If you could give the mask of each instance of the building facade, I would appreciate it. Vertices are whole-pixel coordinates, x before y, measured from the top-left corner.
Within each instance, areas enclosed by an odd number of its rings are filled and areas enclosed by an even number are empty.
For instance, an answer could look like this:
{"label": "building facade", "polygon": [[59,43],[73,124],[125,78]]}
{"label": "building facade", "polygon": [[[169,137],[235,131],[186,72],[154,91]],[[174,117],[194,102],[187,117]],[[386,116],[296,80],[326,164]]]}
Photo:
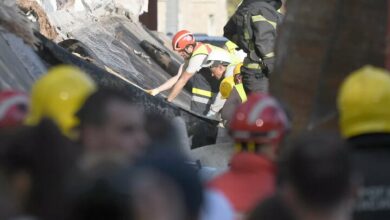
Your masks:
{"label": "building facade", "polygon": [[182,29],[186,29],[196,33],[207,34],[211,36],[222,36],[223,32],[223,28],[226,23],[228,18],[227,11],[227,0],[158,0],[158,31],[168,34],[173,34]]}

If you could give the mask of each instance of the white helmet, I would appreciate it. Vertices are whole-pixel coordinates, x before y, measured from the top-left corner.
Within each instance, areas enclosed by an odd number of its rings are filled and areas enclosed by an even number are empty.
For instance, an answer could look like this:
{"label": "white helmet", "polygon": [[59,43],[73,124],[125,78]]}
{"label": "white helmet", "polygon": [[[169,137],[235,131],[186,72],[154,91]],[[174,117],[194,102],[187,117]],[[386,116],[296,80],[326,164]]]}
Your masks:
{"label": "white helmet", "polygon": [[225,50],[221,48],[215,48],[217,49],[213,49],[213,50],[208,56],[206,60],[205,64],[203,64],[203,67],[209,67],[214,66],[212,65],[216,63],[219,64],[228,65],[233,62],[232,61],[231,54]]}

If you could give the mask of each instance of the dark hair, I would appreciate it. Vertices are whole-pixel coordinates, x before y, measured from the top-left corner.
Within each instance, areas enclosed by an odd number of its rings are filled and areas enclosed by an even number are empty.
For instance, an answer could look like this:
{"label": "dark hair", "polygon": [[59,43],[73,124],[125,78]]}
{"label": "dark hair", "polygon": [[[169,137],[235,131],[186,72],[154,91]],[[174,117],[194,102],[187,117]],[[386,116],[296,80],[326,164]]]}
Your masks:
{"label": "dark hair", "polygon": [[25,172],[31,176],[31,190],[25,203],[24,211],[37,217],[44,220],[51,219],[64,219],[64,215],[67,211],[67,205],[68,197],[67,192],[70,182],[74,181],[73,178],[77,173],[77,161],[80,154],[80,148],[62,135],[57,126],[50,120],[44,119],[37,126],[31,127],[22,127],[13,134],[8,136],[6,141],[2,140],[0,157],[0,166],[5,172],[10,177],[21,172]]}
{"label": "dark hair", "polygon": [[352,175],[350,161],[346,144],[341,139],[338,135],[324,132],[320,133],[309,132],[303,134],[293,141],[291,145],[287,147],[282,154],[280,167],[282,179],[293,186],[300,198],[306,205],[317,208],[325,209],[337,204],[348,194],[351,186]]}
{"label": "dark hair", "polygon": [[285,203],[280,195],[276,194],[271,197],[266,199],[256,206],[254,210],[250,214],[248,220],[294,220],[296,219],[289,207]]}
{"label": "dark hair", "polygon": [[178,135],[177,129],[172,122],[175,120],[170,119],[159,113],[150,112],[146,114],[146,123],[148,126],[144,127],[147,133],[151,140],[150,146],[153,147],[180,147],[180,139]]}
{"label": "dark hair", "polygon": [[129,220],[134,219],[134,206],[129,188],[130,186],[130,182],[131,170],[114,164],[108,164],[102,163],[101,166],[92,171],[92,175],[86,178],[82,184],[78,184],[74,189],[75,193],[72,200],[71,207],[71,213],[69,219],[76,220],[102,220],[106,219],[115,220],[122,220],[124,219]]}
{"label": "dark hair", "polygon": [[113,88],[107,87],[100,88],[94,93],[89,97],[87,99],[84,104],[81,108],[76,115],[80,120],[80,127],[87,125],[95,125],[99,126],[104,124],[107,120],[107,116],[106,109],[108,104],[112,101],[117,101],[130,104],[135,104],[134,99],[122,91]]}
{"label": "dark hair", "polygon": [[187,219],[198,219],[203,201],[203,190],[201,182],[199,177],[196,172],[195,168],[187,163],[189,160],[185,156],[175,149],[169,148],[162,148],[158,149],[156,148],[149,151],[147,155],[141,160],[137,164],[137,168],[141,169],[149,169],[157,172],[172,180],[177,186],[179,190],[183,195],[184,198],[187,216]]}

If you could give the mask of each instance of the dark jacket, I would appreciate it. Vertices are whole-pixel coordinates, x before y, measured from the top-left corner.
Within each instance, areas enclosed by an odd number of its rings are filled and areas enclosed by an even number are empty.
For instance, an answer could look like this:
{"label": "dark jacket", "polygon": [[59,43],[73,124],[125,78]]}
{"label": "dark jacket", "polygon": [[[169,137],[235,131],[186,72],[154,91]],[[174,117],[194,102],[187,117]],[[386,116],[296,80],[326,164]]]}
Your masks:
{"label": "dark jacket", "polygon": [[362,178],[362,187],[359,191],[358,198],[353,219],[358,220],[386,220],[390,219],[390,170],[389,172],[390,164],[390,134],[369,134],[353,137],[347,141],[351,144],[352,160],[355,169],[360,175]]}
{"label": "dark jacket", "polygon": [[[253,60],[273,58],[269,56],[273,52],[276,36],[276,25],[282,20],[282,15],[276,11],[281,7],[281,0],[246,0],[240,5],[235,13],[224,27],[224,36],[235,43],[248,54],[249,57]],[[249,38],[244,36],[246,28],[248,30]],[[250,26],[246,25],[250,24]]]}

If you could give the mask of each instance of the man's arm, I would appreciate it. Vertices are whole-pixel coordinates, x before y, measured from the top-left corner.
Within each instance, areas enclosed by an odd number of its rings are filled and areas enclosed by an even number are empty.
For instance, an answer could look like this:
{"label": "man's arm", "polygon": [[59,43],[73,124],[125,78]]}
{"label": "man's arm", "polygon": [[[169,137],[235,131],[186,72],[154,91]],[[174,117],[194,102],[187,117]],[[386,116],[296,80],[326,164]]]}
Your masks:
{"label": "man's arm", "polygon": [[184,64],[182,64],[179,69],[178,73],[174,76],[172,77],[164,83],[158,87],[150,90],[147,90],[150,94],[154,96],[160,93],[173,87],[174,85],[178,80],[182,73]]}
{"label": "man's arm", "polygon": [[266,18],[261,15],[255,15],[251,17],[252,21],[253,38],[255,46],[255,50],[256,54],[259,58],[264,59],[273,57],[273,53],[274,45],[276,38],[276,22],[270,21],[272,20],[267,20]]}
{"label": "man's arm", "polygon": [[188,65],[187,68],[183,72],[179,79],[173,88],[167,99],[168,102],[172,102],[176,97],[182,90],[189,80],[202,66],[202,64],[207,57],[207,55],[201,54],[191,57],[192,58],[188,61]]}
{"label": "man's arm", "polygon": [[194,74],[192,74],[186,71],[184,71],[181,75],[179,79],[176,83],[172,90],[167,99],[168,102],[172,102],[182,90],[183,88],[189,80]]}
{"label": "man's arm", "polygon": [[223,99],[221,93],[219,92],[216,97],[213,103],[212,105],[211,103],[210,109],[206,116],[211,117],[215,115],[219,112],[220,112],[220,111],[224,105],[226,101],[226,99]]}

